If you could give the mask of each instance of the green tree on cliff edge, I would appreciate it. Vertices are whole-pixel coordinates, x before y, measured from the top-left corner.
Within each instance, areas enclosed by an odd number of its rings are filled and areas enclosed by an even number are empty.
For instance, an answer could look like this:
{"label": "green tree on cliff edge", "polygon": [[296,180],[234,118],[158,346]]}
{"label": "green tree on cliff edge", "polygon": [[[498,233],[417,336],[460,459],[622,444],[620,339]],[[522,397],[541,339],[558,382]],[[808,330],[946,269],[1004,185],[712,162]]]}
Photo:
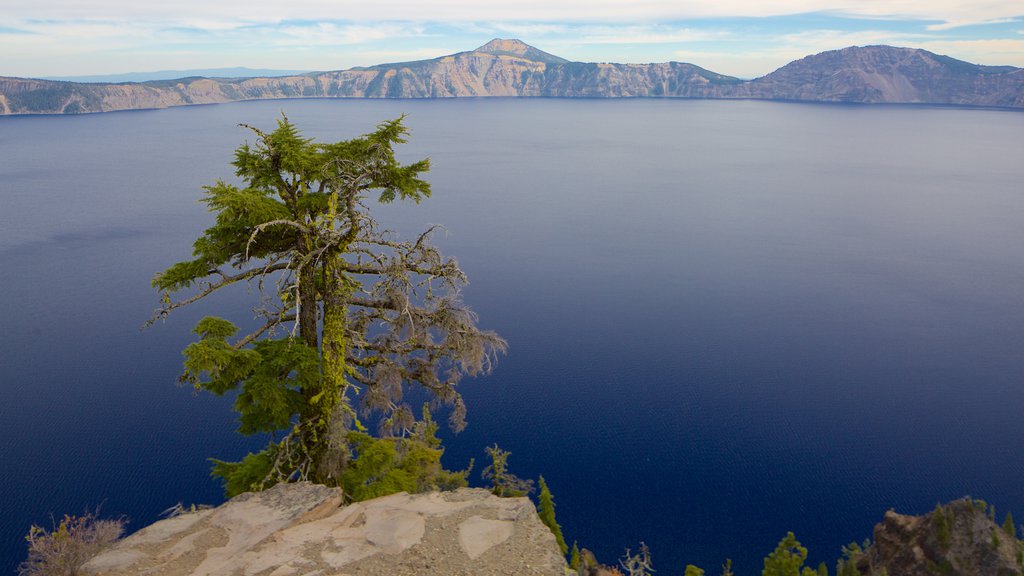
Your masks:
{"label": "green tree on cliff edge", "polygon": [[769,556],[764,559],[764,568],[761,576],[817,576],[823,568],[827,576],[827,568],[819,565],[819,571],[803,566],[809,551],[797,541],[793,532],[788,532],[786,536],[780,541],[777,547]]}
{"label": "green tree on cliff edge", "polygon": [[[255,312],[259,323],[244,334],[230,321],[212,316],[201,319],[195,329],[198,340],[186,347],[182,381],[219,395],[236,390],[241,434],[269,433],[272,439],[263,451],[236,462],[218,462],[213,473],[224,478],[229,494],[299,479],[337,486],[354,455],[350,432],[363,426],[357,417],[372,413],[379,417],[381,437],[408,437],[418,428],[415,414],[402,400],[404,390],[416,385],[432,393],[433,403],[451,406],[449,424],[456,432],[464,426],[465,406],[455,387],[462,376],[489,372],[495,357],[507,344],[494,333],[477,329],[475,316],[458,298],[466,277],[453,259],[446,259],[428,242],[432,227],[413,241],[403,241],[379,227],[369,213],[370,197],[383,204],[399,199],[419,202],[430,195],[430,185],[420,177],[430,168],[427,159],[405,165],[396,160],[393,149],[407,134],[401,118],[380,124],[375,132],[350,140],[325,145],[303,137],[285,117],[271,133],[247,126],[255,135],[255,143],[238,147],[233,163],[240,185],[219,181],[205,188],[204,202],[216,216],[216,223],[194,242],[193,259],[179,262],[153,278],[153,286],[162,292],[162,305],[153,320],[235,284],[247,284],[258,297]],[[188,296],[174,301],[172,294],[188,290]]]}
{"label": "green tree on cliff edge", "polygon": [[553,500],[553,496],[543,477],[544,476],[540,476],[539,483],[538,513],[541,520],[552,532],[561,551],[563,556],[567,554],[569,549],[566,543],[560,526],[557,522],[555,515],[555,505]]}

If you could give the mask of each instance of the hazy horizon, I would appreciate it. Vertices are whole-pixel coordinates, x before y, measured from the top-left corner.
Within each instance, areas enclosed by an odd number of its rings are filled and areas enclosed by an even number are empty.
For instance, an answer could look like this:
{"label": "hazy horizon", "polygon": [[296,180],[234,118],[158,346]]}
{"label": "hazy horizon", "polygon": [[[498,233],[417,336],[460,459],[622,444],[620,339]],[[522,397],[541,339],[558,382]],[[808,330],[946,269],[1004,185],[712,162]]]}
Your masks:
{"label": "hazy horizon", "polygon": [[0,69],[0,76],[45,77],[110,75],[141,71],[247,67],[289,70],[334,70],[392,62],[427,59],[474,48],[495,37],[515,38],[573,61],[653,62],[676,61],[691,62],[720,73],[745,78],[762,76],[799,57],[846,46],[880,44],[924,49],[978,64],[1024,66],[1024,8],[1019,3],[909,0],[869,4],[852,0],[794,0],[780,5],[743,0],[674,3],[651,0],[626,4],[608,1],[563,0],[557,3],[526,0],[509,7],[452,0],[426,5],[408,0],[392,0],[353,7],[320,0],[303,0],[285,5],[264,0],[244,4],[184,1],[171,6],[110,0],[82,4],[68,0],[42,0],[8,7],[0,31],[0,50],[8,56]]}

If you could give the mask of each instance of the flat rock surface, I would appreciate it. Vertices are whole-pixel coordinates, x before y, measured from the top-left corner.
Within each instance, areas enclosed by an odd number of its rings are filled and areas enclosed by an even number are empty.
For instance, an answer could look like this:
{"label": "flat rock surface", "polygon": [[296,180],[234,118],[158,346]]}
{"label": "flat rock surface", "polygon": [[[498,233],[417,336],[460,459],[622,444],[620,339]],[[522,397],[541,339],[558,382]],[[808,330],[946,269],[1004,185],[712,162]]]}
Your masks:
{"label": "flat rock surface", "polygon": [[409,495],[401,493],[341,507],[341,490],[305,483],[278,485],[264,492],[243,494],[217,508],[184,514],[153,524],[128,537],[87,563],[83,572],[98,576],[393,576],[428,574],[461,575],[564,575],[565,562],[550,531],[541,522],[528,498],[499,498],[483,489],[461,489],[450,492]]}

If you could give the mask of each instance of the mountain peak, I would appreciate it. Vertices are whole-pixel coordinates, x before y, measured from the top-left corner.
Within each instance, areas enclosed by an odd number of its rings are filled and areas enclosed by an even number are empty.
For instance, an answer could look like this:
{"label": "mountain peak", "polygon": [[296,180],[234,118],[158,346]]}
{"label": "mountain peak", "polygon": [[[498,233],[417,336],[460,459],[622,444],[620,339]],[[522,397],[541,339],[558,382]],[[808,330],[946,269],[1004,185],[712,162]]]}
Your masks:
{"label": "mountain peak", "polygon": [[566,63],[569,61],[559,57],[540,50],[518,39],[505,39],[495,38],[475,50],[477,52],[495,55],[503,55],[516,56],[535,61],[544,62],[550,64],[557,64]]}
{"label": "mountain peak", "polygon": [[524,55],[531,50],[536,50],[533,47],[518,39],[507,39],[495,38],[475,50],[476,52],[493,53],[504,53],[509,54]]}

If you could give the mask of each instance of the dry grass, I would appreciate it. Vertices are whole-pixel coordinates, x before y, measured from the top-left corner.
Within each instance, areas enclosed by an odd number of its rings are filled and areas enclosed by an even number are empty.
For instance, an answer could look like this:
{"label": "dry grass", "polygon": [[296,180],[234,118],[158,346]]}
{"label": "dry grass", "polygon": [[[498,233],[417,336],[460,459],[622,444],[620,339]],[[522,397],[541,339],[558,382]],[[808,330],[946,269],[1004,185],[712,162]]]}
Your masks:
{"label": "dry grass", "polygon": [[66,515],[49,530],[33,525],[26,538],[28,545],[28,558],[18,566],[18,576],[78,576],[82,566],[105,547],[120,538],[124,531],[125,520],[96,519],[95,514],[87,513],[81,516]]}

